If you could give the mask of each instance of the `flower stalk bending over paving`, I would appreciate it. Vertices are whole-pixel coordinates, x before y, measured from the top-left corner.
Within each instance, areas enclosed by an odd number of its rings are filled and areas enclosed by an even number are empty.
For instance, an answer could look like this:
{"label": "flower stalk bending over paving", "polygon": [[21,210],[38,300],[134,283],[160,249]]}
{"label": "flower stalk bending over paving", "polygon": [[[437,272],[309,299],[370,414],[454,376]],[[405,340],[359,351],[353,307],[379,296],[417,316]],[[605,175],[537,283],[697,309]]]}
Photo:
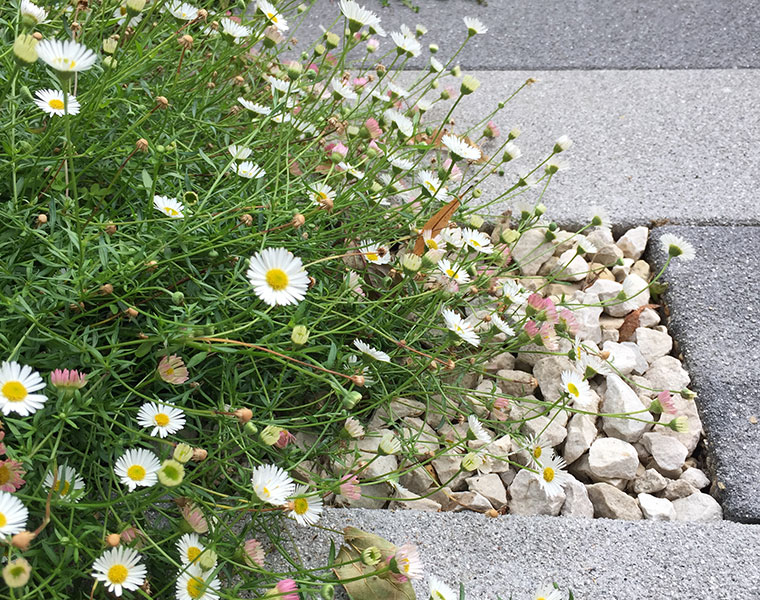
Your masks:
{"label": "flower stalk bending over paving", "polygon": [[[608,365],[609,353],[576,340],[581,310],[637,302],[645,290],[625,286],[613,297],[586,303],[558,295],[554,287],[577,275],[578,258],[599,255],[588,234],[604,225],[596,215],[582,232],[563,237],[566,248],[538,286],[524,267],[557,245],[558,228],[543,219],[549,184],[566,167],[567,135],[549,143],[538,165],[517,171],[519,127],[502,136],[492,119],[514,94],[467,131],[454,131],[451,118],[481,83],[454,62],[465,44],[488,28],[468,16],[448,60],[430,43],[429,70],[412,78],[402,69],[423,51],[424,26],[385,33],[378,16],[351,0],[341,0],[332,28],[310,43],[295,38],[309,8],[257,0],[254,11],[241,13],[227,0],[188,3],[175,0],[114,0],[47,3],[13,0],[0,9],[14,40],[0,58],[5,104],[0,169],[0,330],[4,351],[0,366],[0,530],[6,562],[1,575],[16,597],[268,598],[332,598],[338,567],[364,565],[395,589],[423,576],[424,557],[409,543],[311,569],[303,564],[294,543],[293,528],[319,527],[326,502],[362,502],[395,489],[395,499],[417,500],[401,483],[413,464],[427,468],[445,453],[461,453],[461,468],[438,477],[440,486],[499,461],[517,468],[545,493],[558,493],[571,481],[564,462],[535,430],[531,439],[520,428],[538,416],[507,414],[523,394],[480,388],[475,399],[467,381],[511,353],[569,357],[556,396],[533,397],[542,414],[590,415],[590,379]],[[395,425],[372,437],[375,416],[394,410],[407,397],[436,417],[443,449],[430,453]],[[602,418],[682,431],[683,415],[655,419],[671,412],[671,396],[662,395],[648,410],[613,410]],[[490,176],[504,178],[503,193],[484,199],[479,184]],[[684,240],[669,239],[668,256],[687,260],[693,254]],[[500,202],[515,211],[487,224],[488,207]],[[453,594],[445,584],[431,579],[431,597],[448,599]],[[499,454],[485,448],[506,436],[517,444]],[[590,285],[611,262],[583,273]],[[547,588],[536,596],[555,600],[560,592]],[[521,254],[530,238],[541,243]]]}

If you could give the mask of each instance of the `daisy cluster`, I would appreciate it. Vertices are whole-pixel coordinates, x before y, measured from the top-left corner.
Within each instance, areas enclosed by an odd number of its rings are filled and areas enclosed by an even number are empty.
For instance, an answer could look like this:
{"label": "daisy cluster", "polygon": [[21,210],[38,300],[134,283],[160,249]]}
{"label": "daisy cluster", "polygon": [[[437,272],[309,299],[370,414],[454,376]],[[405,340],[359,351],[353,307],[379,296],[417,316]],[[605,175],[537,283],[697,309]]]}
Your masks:
{"label": "daisy cluster", "polygon": [[[554,352],[560,340],[574,342],[574,369],[562,375],[562,402],[582,404],[591,377],[605,369],[604,357],[575,340],[577,306],[526,283],[513,256],[522,237],[549,229],[542,204],[522,204],[495,225],[479,216],[489,205],[527,199],[539,182],[541,191],[567,166],[563,157],[573,142],[561,135],[530,168],[514,171],[522,156],[519,126],[501,133],[492,110],[466,132],[457,131],[454,109],[481,85],[454,62],[462,47],[489,29],[476,18],[466,16],[443,54],[422,25],[385,31],[379,14],[353,0],[339,0],[332,29],[307,42],[291,37],[310,17],[306,6],[260,0],[241,13],[229,1],[131,0],[44,3],[20,0],[0,9],[15,38],[0,60],[8,103],[0,119],[11,140],[0,168],[0,230],[3,360],[0,375],[0,539],[9,543],[6,584],[61,598],[86,587],[92,596],[204,599],[253,596],[296,598],[317,593],[323,583],[309,570],[276,571],[266,553],[280,552],[297,565],[282,528],[318,525],[326,503],[362,504],[378,494],[377,482],[391,480],[397,499],[415,496],[377,467],[426,456],[423,441],[409,442],[399,427],[378,432],[366,418],[374,410],[392,413],[407,395],[467,432],[446,450],[464,453],[463,464],[474,471],[488,462],[492,424],[506,431],[507,398],[484,394],[487,411],[451,411],[447,400],[471,393],[463,382],[504,351]],[[405,545],[372,565],[395,585],[422,577],[422,559],[414,546]],[[525,442],[532,474],[546,490],[562,484],[565,465],[540,439]],[[694,251],[684,240],[662,237],[669,259],[690,259]],[[480,183],[494,174],[510,179],[500,196],[484,199]],[[573,257],[597,251],[580,239],[572,245]],[[417,73],[403,70],[411,59],[427,66]],[[449,599],[442,583],[430,595]]]}

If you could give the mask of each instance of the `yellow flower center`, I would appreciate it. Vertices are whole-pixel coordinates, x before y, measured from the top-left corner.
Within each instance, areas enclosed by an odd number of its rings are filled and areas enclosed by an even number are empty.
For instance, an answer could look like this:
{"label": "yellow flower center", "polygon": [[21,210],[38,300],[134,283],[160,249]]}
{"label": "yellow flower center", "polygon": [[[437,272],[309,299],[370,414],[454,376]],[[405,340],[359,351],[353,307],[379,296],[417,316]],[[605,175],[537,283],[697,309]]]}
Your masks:
{"label": "yellow flower center", "polygon": [[532,455],[533,453],[533,457],[537,459],[541,457],[542,454],[542,450],[541,446],[536,446],[533,450]]}
{"label": "yellow flower center", "polygon": [[205,586],[204,581],[196,577],[191,577],[188,581],[186,586],[186,590],[189,597],[193,599],[197,599],[201,597],[204,593]]}
{"label": "yellow flower center", "polygon": [[372,262],[377,261],[379,260],[379,256],[377,253],[373,252],[367,252],[366,254],[366,258],[370,261]]}
{"label": "yellow flower center", "polygon": [[50,99],[48,103],[50,107],[56,110],[60,110],[64,109],[64,103],[62,100],[55,98],[51,99]]}
{"label": "yellow flower center", "polygon": [[270,498],[271,494],[269,490],[268,487],[264,486],[263,488],[262,486],[262,493],[264,497],[262,499]]}
{"label": "yellow flower center", "polygon": [[68,58],[62,57],[58,59],[58,63],[62,66],[68,68],[66,69],[73,70],[76,66],[77,62],[73,60]]}
{"label": "yellow flower center", "polygon": [[4,513],[0,512],[0,528],[4,527],[7,523],[7,519]]}
{"label": "yellow flower center", "polygon": [[121,584],[125,582],[127,578],[128,574],[128,570],[125,566],[121,564],[117,564],[109,568],[108,573],[108,578],[110,583]]}
{"label": "yellow flower center", "polygon": [[473,246],[478,247],[482,246],[481,245],[476,239],[471,239],[470,242]]}
{"label": "yellow flower center", "polygon": [[171,207],[168,207],[168,206],[163,209],[166,214],[170,216],[177,216],[179,215],[179,211]]}
{"label": "yellow flower center", "polygon": [[439,249],[439,245],[438,244],[434,239],[430,238],[426,240],[425,241],[426,246],[430,249]]}
{"label": "yellow flower center", "polygon": [[28,393],[24,385],[18,381],[9,381],[3,385],[1,391],[3,396],[10,402],[21,402],[26,398]]}
{"label": "yellow flower center", "polygon": [[445,271],[448,276],[454,279],[457,279],[456,275],[458,274],[452,269],[448,269]]}
{"label": "yellow flower center", "polygon": [[543,477],[546,482],[550,482],[554,480],[555,474],[555,470],[550,467],[546,467],[543,471]]}
{"label": "yellow flower center", "polygon": [[0,468],[0,486],[2,486],[9,482],[11,478],[11,472],[7,465],[2,465]]}
{"label": "yellow flower center", "polygon": [[194,562],[200,555],[202,551],[200,548],[196,547],[192,546],[194,547],[189,547],[187,551],[187,557],[190,562]]}
{"label": "yellow flower center", "polygon": [[278,291],[284,290],[288,286],[289,280],[288,275],[282,269],[276,268],[270,268],[266,274],[266,282],[273,290]]}
{"label": "yellow flower center", "polygon": [[167,367],[165,370],[165,375],[170,376],[174,375],[175,370],[171,367]]}
{"label": "yellow flower center", "polygon": [[317,194],[318,198],[322,200],[326,200],[328,197],[326,193],[324,192],[318,192]]}
{"label": "yellow flower center", "polygon": [[267,17],[273,22],[276,23],[278,22],[278,18],[276,14],[274,13],[267,13]]}
{"label": "yellow flower center", "polygon": [[[67,495],[70,489],[70,483],[67,481],[63,481],[57,480],[53,487],[53,491],[58,492],[62,496]],[[62,483],[62,488],[60,487]]]}
{"label": "yellow flower center", "polygon": [[308,500],[305,498],[298,498],[294,500],[294,512],[299,515],[303,515],[307,512],[309,507]]}
{"label": "yellow flower center", "polygon": [[572,383],[568,383],[567,388],[569,393],[576,397],[576,398],[579,397],[579,391],[577,387]]}
{"label": "yellow flower center", "polygon": [[122,5],[119,9],[120,13],[123,17],[125,14],[126,16],[127,10],[126,6]]}
{"label": "yellow flower center", "polygon": [[159,413],[154,416],[155,423],[159,426],[164,427],[168,425],[170,420],[168,415],[164,413]]}
{"label": "yellow flower center", "polygon": [[146,475],[146,471],[144,467],[140,465],[134,465],[129,468],[127,472],[127,476],[134,481],[142,481]]}

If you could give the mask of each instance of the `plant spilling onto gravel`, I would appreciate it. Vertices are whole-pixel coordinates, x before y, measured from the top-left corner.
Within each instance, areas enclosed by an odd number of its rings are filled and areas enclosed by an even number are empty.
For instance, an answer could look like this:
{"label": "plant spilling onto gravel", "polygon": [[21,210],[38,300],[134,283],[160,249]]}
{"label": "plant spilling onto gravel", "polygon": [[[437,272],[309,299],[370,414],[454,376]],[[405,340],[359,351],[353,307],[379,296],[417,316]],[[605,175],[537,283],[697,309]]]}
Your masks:
{"label": "plant spilling onto gravel", "polygon": [[[454,63],[465,43],[488,30],[478,19],[465,18],[460,40],[441,61],[430,43],[430,69],[411,80],[400,73],[410,58],[422,54],[424,26],[385,33],[377,16],[350,0],[341,0],[332,29],[309,45],[292,37],[309,17],[307,8],[259,0],[249,13],[221,1],[193,4],[164,0],[51,1],[42,6],[24,0],[4,5],[2,75],[4,98],[0,202],[0,336],[5,350],[0,367],[0,529],[5,557],[3,581],[15,598],[331,598],[341,568],[352,565],[397,593],[423,574],[424,559],[412,545],[369,547],[317,569],[305,567],[296,549],[300,527],[318,526],[325,504],[468,505],[485,495],[461,489],[469,482],[511,478],[528,499],[546,498],[562,507],[584,488],[567,468],[588,450],[587,471],[604,498],[629,484],[673,477],[687,460],[674,455],[672,439],[693,451],[700,432],[686,376],[671,378],[675,366],[648,299],[655,283],[596,212],[582,232],[566,233],[545,220],[543,200],[571,142],[565,135],[548,146],[543,162],[516,172],[518,127],[502,135],[492,120],[504,102],[467,131],[452,131],[451,116],[481,84]],[[488,176],[504,177],[503,194],[482,199],[478,185]],[[669,258],[690,258],[688,242],[664,239]],[[434,598],[454,598],[448,586],[432,581]],[[496,203],[515,209],[485,222]],[[535,597],[564,598],[552,586]],[[643,451],[655,461],[639,473]],[[595,418],[609,437],[596,439]]]}

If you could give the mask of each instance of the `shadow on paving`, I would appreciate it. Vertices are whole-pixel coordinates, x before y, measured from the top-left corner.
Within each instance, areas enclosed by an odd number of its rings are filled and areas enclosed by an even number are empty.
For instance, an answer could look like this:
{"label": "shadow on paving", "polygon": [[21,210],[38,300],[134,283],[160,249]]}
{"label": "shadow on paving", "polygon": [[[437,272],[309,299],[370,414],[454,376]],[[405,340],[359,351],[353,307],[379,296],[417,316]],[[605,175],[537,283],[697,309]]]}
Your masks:
{"label": "shadow on paving", "polygon": [[705,430],[709,464],[716,480],[712,492],[722,502],[725,518],[748,523],[760,523],[760,381],[760,276],[757,250],[760,246],[760,227],[666,226],[652,230],[648,250],[650,262],[660,269],[665,259],[658,240],[667,232],[683,237],[693,244],[696,250],[696,258],[691,262],[673,261],[664,276],[670,286],[664,298],[670,310],[669,330],[679,344],[692,380],[692,388],[698,394],[697,403]]}

